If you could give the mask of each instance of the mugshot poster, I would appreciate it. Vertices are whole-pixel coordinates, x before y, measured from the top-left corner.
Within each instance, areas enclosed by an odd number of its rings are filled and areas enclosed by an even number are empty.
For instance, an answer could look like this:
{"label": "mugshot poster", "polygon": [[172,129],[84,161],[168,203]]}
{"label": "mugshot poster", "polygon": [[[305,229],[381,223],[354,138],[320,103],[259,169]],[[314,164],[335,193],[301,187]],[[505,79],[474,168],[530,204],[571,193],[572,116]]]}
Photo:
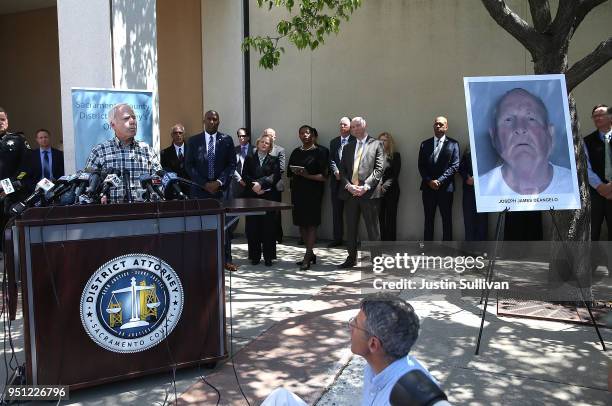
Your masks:
{"label": "mugshot poster", "polygon": [[83,169],[92,148],[96,145],[113,137],[114,133],[109,122],[108,112],[116,103],[127,103],[133,108],[137,118],[137,129],[136,140],[143,141],[153,146],[153,95],[152,91],[81,88],[72,88],[73,119],[75,147],[75,164],[77,170]]}
{"label": "mugshot poster", "polygon": [[532,75],[528,76],[489,77],[465,77],[464,82],[477,212],[525,211],[579,209],[580,202],[565,79],[564,75]]}

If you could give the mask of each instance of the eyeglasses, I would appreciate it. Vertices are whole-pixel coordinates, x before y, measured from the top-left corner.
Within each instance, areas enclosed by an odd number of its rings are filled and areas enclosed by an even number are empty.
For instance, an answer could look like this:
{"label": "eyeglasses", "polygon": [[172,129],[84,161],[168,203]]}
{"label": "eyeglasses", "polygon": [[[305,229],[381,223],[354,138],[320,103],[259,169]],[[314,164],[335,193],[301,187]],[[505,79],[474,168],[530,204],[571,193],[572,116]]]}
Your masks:
{"label": "eyeglasses", "polygon": [[172,134],[177,135],[181,135],[185,133],[181,131],[180,131],[173,131]]}
{"label": "eyeglasses", "polygon": [[361,330],[367,333],[372,336],[376,336],[368,330],[357,326],[356,319],[356,317],[353,317],[349,319],[348,324],[349,329],[356,329]]}

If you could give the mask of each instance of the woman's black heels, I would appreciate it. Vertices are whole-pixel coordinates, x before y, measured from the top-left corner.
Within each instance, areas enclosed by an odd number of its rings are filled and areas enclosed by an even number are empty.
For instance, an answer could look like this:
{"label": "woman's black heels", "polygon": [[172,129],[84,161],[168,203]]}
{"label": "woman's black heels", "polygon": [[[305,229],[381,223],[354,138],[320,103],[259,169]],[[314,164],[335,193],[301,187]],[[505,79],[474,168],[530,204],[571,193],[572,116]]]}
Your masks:
{"label": "woman's black heels", "polygon": [[[311,263],[316,264],[316,255],[314,254],[312,254]],[[301,265],[299,266],[303,265],[304,261],[305,260],[301,260],[297,262],[296,261],[296,265]]]}

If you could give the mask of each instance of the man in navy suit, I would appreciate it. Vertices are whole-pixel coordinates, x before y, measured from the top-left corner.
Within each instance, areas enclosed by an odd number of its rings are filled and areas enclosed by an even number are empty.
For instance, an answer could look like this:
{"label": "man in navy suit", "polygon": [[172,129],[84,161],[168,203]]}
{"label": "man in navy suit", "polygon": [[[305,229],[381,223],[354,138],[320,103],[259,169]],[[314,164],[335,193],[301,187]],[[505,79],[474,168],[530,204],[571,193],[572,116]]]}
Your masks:
{"label": "man in navy suit", "polygon": [[[220,121],[219,115],[216,111],[210,110],[205,113],[204,120],[204,132],[190,137],[186,150],[185,168],[190,176],[191,180],[202,186],[205,190],[192,186],[190,194],[192,198],[211,198],[222,200],[224,193],[229,186],[236,168],[236,158],[232,137],[217,131]],[[232,263],[231,248],[231,233],[226,233],[225,244],[225,270],[234,271],[239,267]]]}
{"label": "man in navy suit", "polygon": [[339,124],[340,135],[332,139],[330,143],[330,168],[333,176],[330,176],[330,185],[333,221],[333,241],[327,246],[331,248],[340,246],[343,242],[343,233],[344,223],[343,219],[344,213],[344,200],[340,199],[338,191],[341,178],[339,169],[343,151],[347,144],[355,144],[355,137],[350,134],[350,128],[351,120],[347,117],[341,117]]}
{"label": "man in navy suit", "polygon": [[185,168],[193,181],[202,186],[205,190],[195,187],[191,187],[191,198],[211,198],[222,199],[222,193],[229,185],[236,166],[236,159],[232,137],[217,131],[220,121],[219,115],[216,111],[210,110],[205,113],[204,120],[204,132],[191,137],[187,144]]}
{"label": "man in navy suit", "polygon": [[445,117],[437,117],[433,125],[434,137],[424,140],[420,146],[418,161],[418,168],[422,178],[421,187],[425,218],[424,225],[424,241],[433,241],[436,208],[439,206],[443,224],[443,241],[452,241],[452,208],[454,188],[454,176],[458,169],[460,161],[459,145],[457,141],[447,136],[448,122]]}
{"label": "man in navy suit", "polygon": [[27,173],[28,187],[33,190],[38,182],[43,178],[54,180],[64,175],[64,163],[63,152],[51,147],[51,135],[49,131],[42,128],[36,131],[35,136],[39,148],[30,151],[26,159],[24,171]]}

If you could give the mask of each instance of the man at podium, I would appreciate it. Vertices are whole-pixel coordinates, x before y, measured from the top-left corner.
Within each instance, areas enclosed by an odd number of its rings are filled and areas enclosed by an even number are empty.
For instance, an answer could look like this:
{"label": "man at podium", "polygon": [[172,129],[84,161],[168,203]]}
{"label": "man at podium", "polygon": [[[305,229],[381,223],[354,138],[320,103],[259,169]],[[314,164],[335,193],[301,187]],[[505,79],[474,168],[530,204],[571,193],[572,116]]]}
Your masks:
{"label": "man at podium", "polygon": [[113,171],[120,174],[122,181],[122,185],[110,187],[108,198],[102,198],[102,203],[130,202],[140,200],[145,191],[141,184],[140,179],[142,175],[150,175],[162,169],[157,156],[151,147],[147,143],[135,140],[137,129],[137,119],[134,111],[127,103],[121,103],[112,107],[109,113],[109,122],[115,134],[113,138],[97,145],[91,151],[86,163],[86,168],[92,168],[108,172]]}

